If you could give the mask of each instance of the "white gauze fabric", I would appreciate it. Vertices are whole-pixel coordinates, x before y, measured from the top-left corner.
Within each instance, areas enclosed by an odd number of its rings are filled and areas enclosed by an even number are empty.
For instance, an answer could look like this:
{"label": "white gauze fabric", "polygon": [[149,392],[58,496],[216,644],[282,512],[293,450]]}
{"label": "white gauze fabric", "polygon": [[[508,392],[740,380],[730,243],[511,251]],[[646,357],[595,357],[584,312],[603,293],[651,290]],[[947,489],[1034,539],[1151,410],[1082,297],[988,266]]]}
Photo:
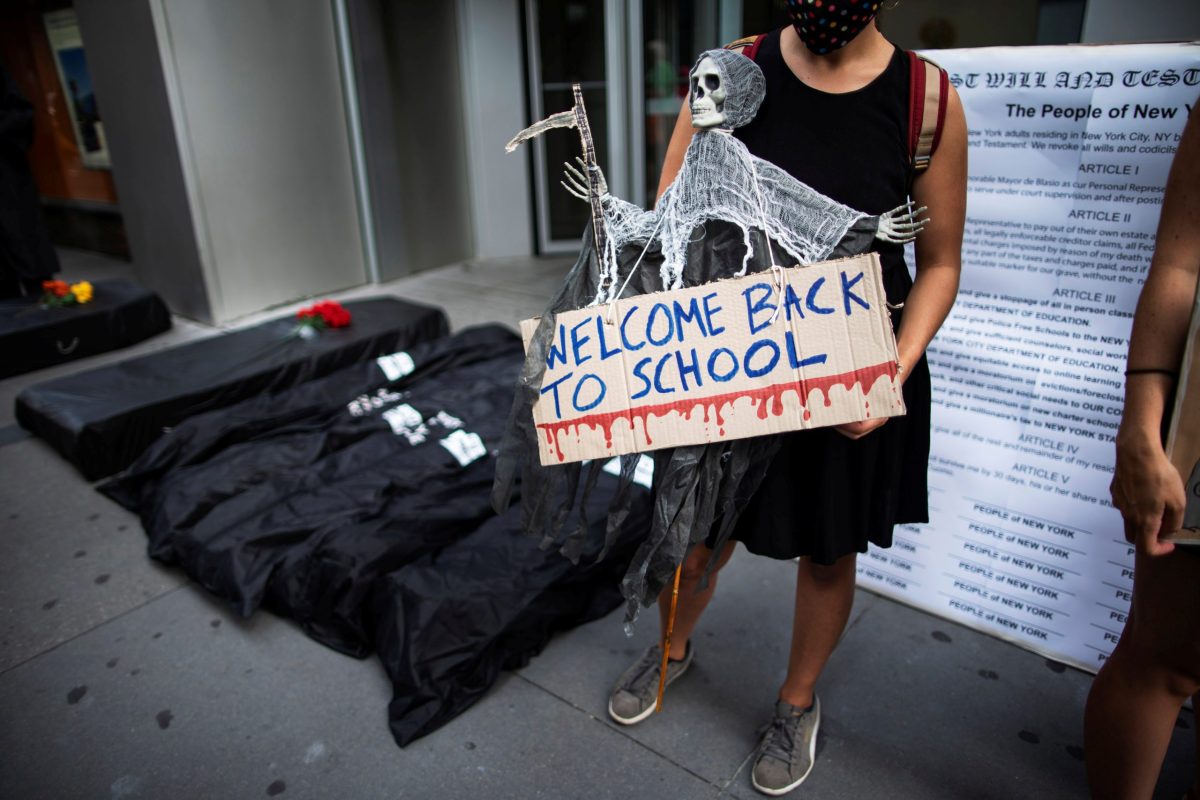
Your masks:
{"label": "white gauze fabric", "polygon": [[[821,194],[773,164],[755,156],[727,128],[697,129],[687,150],[680,172],[661,196],[653,212],[607,194],[602,199],[611,256],[627,245],[647,246],[652,238],[659,239],[663,260],[661,270],[664,290],[681,288],[685,252],[691,237],[701,235],[703,223],[721,219],[739,226],[747,248],[739,274],[743,274],[754,254],[749,230],[762,230],[798,264],[810,264],[826,258],[855,222],[868,216]],[[733,128],[747,124],[758,110],[766,87],[760,68],[748,58],[728,50],[713,50],[703,53],[697,63],[707,56],[717,65],[727,95],[724,102],[725,124]],[[609,294],[615,293],[614,282],[607,283]],[[612,296],[596,298],[603,303]],[[615,265],[615,258],[605,260]]]}

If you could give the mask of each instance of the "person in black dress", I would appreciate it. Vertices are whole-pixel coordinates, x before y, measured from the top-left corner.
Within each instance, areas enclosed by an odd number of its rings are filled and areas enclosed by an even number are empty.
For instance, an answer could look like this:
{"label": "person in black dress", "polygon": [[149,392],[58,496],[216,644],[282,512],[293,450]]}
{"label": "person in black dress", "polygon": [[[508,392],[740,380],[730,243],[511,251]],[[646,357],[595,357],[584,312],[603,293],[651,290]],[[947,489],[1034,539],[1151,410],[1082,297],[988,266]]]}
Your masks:
{"label": "person in black dress", "polygon": [[[912,198],[918,206],[927,206],[930,222],[916,242],[916,278],[911,280],[900,245],[876,241],[890,303],[897,335],[907,415],[786,434],[768,475],[740,517],[733,537],[751,552],[776,558],[799,558],[792,639],[787,676],[778,693],[775,715],[760,748],[752,775],[753,786],[765,794],[781,795],[797,787],[811,771],[821,711],[814,687],[845,626],[854,598],[856,555],[869,545],[890,546],[894,524],[927,521],[926,472],[929,444],[929,375],[923,353],[948,313],[957,294],[966,191],[966,123],[957,94],[950,88],[940,143],[926,170],[915,177],[906,143],[909,77],[905,54],[885,39],[874,22],[879,2],[788,2],[794,24],[767,35],[754,55],[766,78],[766,97],[753,122],[736,132],[753,154],[774,163],[824,195],[869,214],[880,214]],[[700,589],[710,559],[718,571],[734,553],[733,540],[715,552],[702,544],[694,547],[684,562],[668,668],[668,683],[682,675],[692,660],[691,635],[718,582],[715,570]],[[662,650],[656,645],[619,678],[609,701],[609,714],[620,724],[634,724],[653,713]],[[659,188],[660,194],[676,176],[692,134],[691,114],[685,103],[669,146]],[[670,601],[669,590],[658,602],[664,630]]]}

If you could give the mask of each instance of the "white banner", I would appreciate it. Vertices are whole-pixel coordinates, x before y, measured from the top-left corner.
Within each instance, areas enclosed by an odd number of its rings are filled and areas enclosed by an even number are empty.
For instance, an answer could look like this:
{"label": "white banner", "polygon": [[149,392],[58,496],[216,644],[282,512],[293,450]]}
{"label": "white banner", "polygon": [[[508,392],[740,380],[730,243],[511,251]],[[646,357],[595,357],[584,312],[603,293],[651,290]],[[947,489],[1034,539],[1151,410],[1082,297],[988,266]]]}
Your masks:
{"label": "white banner", "polygon": [[968,123],[970,168],[961,291],[953,312],[929,351],[934,400],[928,525],[899,527],[891,550],[874,549],[859,560],[860,585],[1094,672],[1110,653],[1124,624],[1130,600],[1133,556],[1107,492],[1115,461],[1113,440],[1123,403],[1124,365],[1133,309],[1151,258],[1166,177],[1183,126],[1200,90],[1200,45],[1173,44],[1004,48],[939,51],[930,56],[948,70],[963,102]]}

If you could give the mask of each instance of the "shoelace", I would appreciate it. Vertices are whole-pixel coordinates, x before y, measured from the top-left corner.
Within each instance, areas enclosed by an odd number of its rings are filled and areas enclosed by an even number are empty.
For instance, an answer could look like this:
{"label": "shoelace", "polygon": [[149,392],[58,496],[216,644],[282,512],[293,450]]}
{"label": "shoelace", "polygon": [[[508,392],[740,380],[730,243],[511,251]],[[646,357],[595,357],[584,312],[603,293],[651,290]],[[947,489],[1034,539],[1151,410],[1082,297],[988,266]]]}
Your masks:
{"label": "shoelace", "polygon": [[[642,691],[649,685],[657,683],[657,673],[661,659],[661,652],[657,647],[644,654],[639,671],[629,684],[629,689],[638,692]],[[649,677],[653,677],[653,681],[643,686],[643,682]]]}
{"label": "shoelace", "polygon": [[762,751],[763,757],[771,757],[789,764],[793,762],[795,757],[795,738],[802,716],[792,716],[784,717],[777,716],[772,719],[767,732]]}

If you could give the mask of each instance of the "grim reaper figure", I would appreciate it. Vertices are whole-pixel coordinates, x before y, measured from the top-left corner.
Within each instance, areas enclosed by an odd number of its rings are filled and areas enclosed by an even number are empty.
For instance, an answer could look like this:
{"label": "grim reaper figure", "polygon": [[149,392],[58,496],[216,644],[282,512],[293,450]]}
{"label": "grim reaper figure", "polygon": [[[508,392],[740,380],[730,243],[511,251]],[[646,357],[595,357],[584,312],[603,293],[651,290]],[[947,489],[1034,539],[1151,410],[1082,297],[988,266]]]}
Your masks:
{"label": "grim reaper figure", "polygon": [[[777,267],[776,251],[800,265],[867,252],[875,239],[896,243],[910,242],[927,222],[910,204],[874,217],[829,199],[771,163],[752,155],[731,130],[751,122],[763,99],[766,84],[758,65],[740,54],[720,49],[703,52],[690,73],[690,104],[694,133],[678,175],[650,212],[609,194],[602,174],[589,151],[579,170],[567,165],[564,187],[593,206],[593,224],[585,234],[580,256],[542,318],[531,341],[497,468],[492,503],[499,509],[510,503],[520,474],[525,528],[542,536],[546,547],[559,542],[565,556],[576,559],[583,548],[587,519],[571,517],[597,481],[603,462],[540,466],[531,409],[538,396],[557,313],[628,296],[705,283]],[[651,526],[622,583],[627,623],[655,600],[693,543],[704,541],[717,553],[729,538],[741,507],[755,493],[778,448],[777,437],[769,436],[654,451],[654,502]],[[609,509],[607,541],[613,542],[628,511],[629,493],[641,455],[620,456],[619,487]],[[510,147],[553,126],[553,117],[518,134]],[[559,124],[573,124],[562,111]]]}
{"label": "grim reaper figure", "polygon": [[[771,163],[751,154],[731,131],[752,121],[764,96],[764,79],[758,66],[748,58],[724,49],[704,52],[690,72],[692,124],[696,129],[677,177],[663,193],[654,211],[649,212],[609,194],[601,173],[597,178],[609,246],[604,263],[615,266],[619,252],[631,245],[644,246],[656,237],[661,246],[661,289],[682,288],[688,244],[709,221],[733,222],[741,232],[744,250],[739,271],[711,276],[706,279],[744,274],[756,254],[750,231],[760,230],[796,264],[807,264],[868,251],[872,239],[901,243],[910,242],[928,220],[919,220],[910,206],[902,206],[879,216],[870,216],[824,196]],[[565,187],[581,199],[590,200],[588,178],[567,164]],[[611,288],[600,301],[610,301],[616,293]]]}

